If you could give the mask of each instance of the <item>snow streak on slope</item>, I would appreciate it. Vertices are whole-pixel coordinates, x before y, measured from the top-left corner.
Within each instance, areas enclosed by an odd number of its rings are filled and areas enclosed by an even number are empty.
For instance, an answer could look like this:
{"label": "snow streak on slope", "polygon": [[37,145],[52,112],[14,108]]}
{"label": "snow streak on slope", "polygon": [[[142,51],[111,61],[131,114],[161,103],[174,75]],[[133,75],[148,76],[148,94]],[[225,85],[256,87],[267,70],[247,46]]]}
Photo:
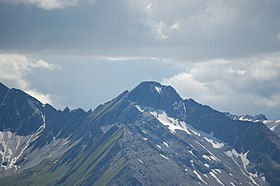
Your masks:
{"label": "snow streak on slope", "polygon": [[220,142],[215,141],[212,139],[210,139],[206,137],[203,138],[208,142],[215,148],[220,148],[224,147],[224,144],[222,143],[218,143]]}
{"label": "snow streak on slope", "polygon": [[[152,108],[140,106],[141,105],[136,105],[135,107],[141,112],[147,112],[154,116],[159,122],[165,126],[167,126],[171,133],[175,134],[177,129],[178,130],[184,131],[189,135],[195,136],[200,138],[201,136],[206,141],[211,144],[213,148],[219,149],[224,147],[224,143],[221,142],[213,136],[213,133],[209,134],[199,131],[197,131],[183,121],[179,121],[179,120],[168,116],[166,112],[161,110],[156,110]],[[211,156],[203,155],[204,158],[209,160],[220,161],[212,152],[199,142],[195,141],[198,144],[207,151],[210,155]]]}
{"label": "snow streak on slope", "polygon": [[277,121],[271,120],[266,120],[262,122],[272,131],[274,131],[280,124],[280,120],[275,120]]}
{"label": "snow streak on slope", "polygon": [[162,154],[160,154],[160,156],[167,160],[170,159]]}
{"label": "snow streak on slope", "polygon": [[157,87],[156,85],[155,90],[159,93],[163,92],[162,91],[162,88],[161,87]]}
{"label": "snow streak on slope", "polygon": [[164,142],[163,143],[168,149],[169,147],[168,143]]}
{"label": "snow streak on slope", "polygon": [[216,181],[222,185],[224,185],[221,181],[215,174],[212,170],[210,173],[210,174]]}
{"label": "snow streak on slope", "polygon": [[145,112],[145,111],[144,108],[143,110],[141,106],[137,105],[134,106],[141,112]]}
{"label": "snow streak on slope", "polygon": [[[139,105],[134,105],[141,113],[150,114],[163,125],[167,127],[171,133],[178,137],[185,134],[177,132],[180,130],[186,132],[186,138],[189,146],[188,152],[191,157],[190,164],[192,167],[194,175],[199,180],[199,184],[206,184],[210,180],[215,180],[217,185],[228,185],[236,183],[236,179],[232,176],[232,179],[226,180],[224,178],[226,173],[227,175],[231,174],[235,176],[241,176],[245,180],[247,180],[242,183],[253,185],[258,185],[257,182],[264,183],[260,181],[261,177],[248,172],[246,168],[248,167],[249,161],[247,158],[247,153],[238,155],[235,150],[230,150],[230,152],[233,152],[232,158],[228,158],[229,155],[225,153],[226,150],[231,149],[229,145],[220,140],[215,137],[213,131],[209,134],[199,131],[195,129],[184,121],[169,116],[168,113],[162,110],[156,110],[156,109]],[[173,156],[167,152],[163,152],[167,149],[161,149],[157,143],[155,145],[160,149],[159,154],[165,159],[173,160]],[[205,169],[209,171],[205,173],[200,171],[197,167],[200,162]],[[170,147],[172,149],[174,148],[174,144],[169,142],[171,146]],[[163,141],[164,146],[169,147],[168,143],[166,145]],[[237,173],[236,174],[236,170],[241,170],[242,170]],[[224,163],[228,161],[229,164]],[[238,158],[240,159],[238,164]],[[196,163],[198,159],[199,163]],[[164,141],[166,139],[161,139]]]}
{"label": "snow streak on slope", "polygon": [[21,136],[14,134],[9,131],[0,131],[0,154],[2,159],[1,161],[1,165],[4,169],[8,169],[13,168],[17,169],[17,167],[16,163],[23,153],[29,146],[31,142],[35,141],[40,135],[45,128],[46,126],[45,120],[45,116],[41,113],[42,120],[43,124],[38,128],[36,132],[30,135],[26,136]]}
{"label": "snow streak on slope", "polygon": [[136,108],[141,112],[147,112],[154,116],[160,123],[168,127],[171,133],[175,134],[177,129],[178,130],[184,131],[188,134],[190,135],[203,136],[203,138],[215,148],[223,148],[224,146],[225,145],[221,142],[217,142],[220,141],[214,137],[212,132],[210,135],[203,132],[195,130],[194,128],[183,121],[179,121],[179,120],[168,116],[166,112],[161,110],[156,110],[152,108],[140,106],[141,105],[135,105]]}
{"label": "snow streak on slope", "polygon": [[16,164],[18,164],[18,160],[25,161],[24,166],[27,168],[36,162],[40,161],[46,157],[50,157],[56,152],[60,153],[69,146],[68,143],[68,139],[56,139],[54,138],[50,143],[45,145],[44,151],[40,151],[36,149],[31,152],[29,147],[32,142],[39,138],[46,127],[46,119],[44,114],[34,107],[34,114],[40,114],[42,121],[42,125],[33,133],[29,135],[25,136],[21,136],[11,132],[12,131],[0,131],[0,159],[1,157],[0,173],[4,173],[6,170],[10,169],[16,171],[21,167]]}
{"label": "snow streak on slope", "polygon": [[196,170],[193,170],[193,173],[197,176],[199,180],[203,182],[205,184],[207,184],[207,182],[205,182],[202,178],[197,172]]}
{"label": "snow streak on slope", "polygon": [[[231,151],[227,151],[226,154],[233,159],[233,160],[241,169],[242,173],[250,179],[255,185],[259,185],[254,179],[254,177],[258,177],[257,174],[258,173],[254,174],[250,173],[247,169],[247,167],[250,163],[250,162],[247,158],[248,153],[249,151],[245,153],[239,153],[234,149]],[[236,161],[235,159],[234,161],[234,157],[239,158],[240,158],[243,164],[243,170],[240,166]],[[245,171],[245,172],[243,171],[244,169]]]}
{"label": "snow streak on slope", "polygon": [[144,107],[137,105],[134,106],[141,112],[148,112],[156,118],[159,122],[168,127],[172,134],[176,133],[176,130],[181,130],[186,132],[187,134],[192,135],[192,134],[200,136],[201,135],[197,132],[188,127],[186,123],[183,121],[179,121],[178,119],[174,119],[174,118],[168,116],[166,112],[161,110],[156,110],[152,108]]}
{"label": "snow streak on slope", "polygon": [[155,118],[163,124],[163,125],[168,126],[169,130],[173,133],[176,133],[175,129],[176,130],[181,130],[187,132],[190,136],[191,134],[191,133],[189,129],[187,127],[186,123],[181,121],[175,120],[174,118],[168,117],[166,113],[164,112],[160,113],[156,112],[150,112]]}
{"label": "snow streak on slope", "polygon": [[17,161],[26,149],[28,148],[29,144],[35,140],[39,134],[37,133],[26,136],[19,136],[10,132],[11,131],[3,131],[5,132],[0,131],[0,148],[1,146],[0,154],[2,159],[1,162],[1,167],[5,168],[6,169],[13,168],[17,169],[16,161],[17,163]]}

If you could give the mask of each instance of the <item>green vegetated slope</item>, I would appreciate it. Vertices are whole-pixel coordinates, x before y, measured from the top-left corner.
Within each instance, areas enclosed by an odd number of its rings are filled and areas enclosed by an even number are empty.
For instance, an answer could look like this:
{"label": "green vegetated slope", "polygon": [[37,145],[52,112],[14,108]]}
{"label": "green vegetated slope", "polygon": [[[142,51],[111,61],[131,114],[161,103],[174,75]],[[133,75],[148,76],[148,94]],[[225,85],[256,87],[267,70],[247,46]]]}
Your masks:
{"label": "green vegetated slope", "polygon": [[[6,186],[15,185],[13,186],[20,185],[18,186],[27,185],[105,185],[117,175],[125,166],[125,158],[121,155],[119,146],[117,142],[123,133],[122,129],[117,127],[113,127],[104,134],[99,133],[99,135],[91,138],[81,139],[81,142],[75,146],[60,158],[47,159],[43,161],[38,165],[14,175],[0,179],[0,185]],[[86,145],[90,143],[92,145]]]}

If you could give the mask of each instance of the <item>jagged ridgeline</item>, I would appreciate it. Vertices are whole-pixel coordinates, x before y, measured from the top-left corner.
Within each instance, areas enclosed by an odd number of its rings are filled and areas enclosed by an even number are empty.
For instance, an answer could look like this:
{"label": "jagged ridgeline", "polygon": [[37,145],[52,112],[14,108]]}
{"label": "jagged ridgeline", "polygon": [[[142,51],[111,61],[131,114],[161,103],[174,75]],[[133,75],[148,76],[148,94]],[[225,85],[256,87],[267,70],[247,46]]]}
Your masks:
{"label": "jagged ridgeline", "polygon": [[171,86],[162,85],[156,82],[143,82],[130,91],[125,91],[114,99],[87,112],[81,109],[71,110],[67,107],[62,111],[56,109],[50,105],[42,103],[20,90],[11,89],[0,83],[0,156],[1,160],[0,175],[0,185],[119,185],[272,185],[276,186],[280,185],[280,141],[278,136],[259,120],[246,120],[235,119],[224,113],[214,110],[208,106],[202,105],[191,99],[183,100]]}

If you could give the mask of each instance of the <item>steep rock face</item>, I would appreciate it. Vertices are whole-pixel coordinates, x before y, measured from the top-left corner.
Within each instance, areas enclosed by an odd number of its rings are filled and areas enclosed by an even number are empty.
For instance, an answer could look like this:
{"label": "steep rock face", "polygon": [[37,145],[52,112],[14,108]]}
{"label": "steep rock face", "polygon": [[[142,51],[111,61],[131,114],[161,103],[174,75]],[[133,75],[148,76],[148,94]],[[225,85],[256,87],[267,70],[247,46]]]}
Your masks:
{"label": "steep rock face", "polygon": [[27,169],[38,164],[45,159],[57,153],[60,156],[75,144],[78,139],[81,138],[81,133],[73,132],[74,131],[81,131],[80,128],[86,119],[87,113],[80,109],[72,111],[66,109],[63,111],[58,111],[49,105],[44,105],[34,98],[19,90],[15,89],[8,89],[6,92],[6,87],[0,91],[6,93],[3,97],[0,107],[0,150],[1,162],[0,175],[5,176]]}
{"label": "steep rock face", "polygon": [[[81,109],[71,110],[67,108],[62,111],[57,110],[49,105],[43,105],[33,98],[18,90],[9,89],[2,86],[0,90],[3,94],[4,105],[0,107],[1,120],[0,127],[3,138],[0,134],[0,142],[3,146],[1,152],[2,162],[0,174],[0,185],[7,185],[146,185],[240,185],[279,185],[279,156],[279,138],[271,132],[262,124],[257,125],[251,122],[234,121],[223,114],[208,107],[200,104],[191,99],[183,101],[172,87],[162,85],[156,82],[143,82],[131,91],[125,91],[114,99],[98,107],[93,111],[86,112]],[[15,95],[8,92],[19,91]]]}
{"label": "steep rock face", "polygon": [[277,135],[280,137],[280,120],[265,120],[261,122],[263,123],[272,131]]}
{"label": "steep rock face", "polygon": [[42,121],[43,113],[41,112],[43,109],[42,105],[37,101],[35,99],[19,90],[11,89],[7,91],[5,96],[1,103],[0,110],[0,130],[8,130],[12,132],[17,132],[18,135],[26,135],[30,134],[34,132],[42,125]]}
{"label": "steep rock face", "polygon": [[[186,100],[185,104],[188,109],[187,110],[186,121],[199,130],[209,133],[213,132],[215,137],[222,140],[230,145],[239,152],[249,152],[248,157],[252,162],[252,167],[259,171],[263,171],[267,175],[267,179],[272,183],[276,184],[280,182],[279,173],[279,167],[274,165],[280,165],[280,143],[279,138],[275,135],[271,131],[267,129],[263,123],[259,122],[257,123],[248,121],[232,120],[223,114],[217,111],[211,109],[210,107],[199,104],[192,100]],[[267,164],[272,166],[268,168]]]}

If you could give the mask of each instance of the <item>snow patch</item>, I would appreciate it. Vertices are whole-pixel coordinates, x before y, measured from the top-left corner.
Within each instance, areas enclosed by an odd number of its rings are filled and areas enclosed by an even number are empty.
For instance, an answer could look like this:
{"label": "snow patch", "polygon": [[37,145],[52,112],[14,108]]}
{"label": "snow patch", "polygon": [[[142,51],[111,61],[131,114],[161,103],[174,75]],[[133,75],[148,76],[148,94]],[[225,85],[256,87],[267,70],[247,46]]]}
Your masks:
{"label": "snow patch", "polygon": [[135,106],[137,109],[138,110],[141,112],[145,112],[144,111],[139,105],[135,105]]}
{"label": "snow patch", "polygon": [[224,185],[213,172],[212,170],[210,173],[210,174],[216,181],[222,185]]}
{"label": "snow patch", "polygon": [[193,155],[191,156],[195,156],[192,151],[192,150],[187,151],[191,154]]}
{"label": "snow patch", "polygon": [[[248,150],[246,153],[239,153],[234,149],[231,150],[233,151],[227,151],[226,154],[230,157],[231,157],[234,162],[241,168],[242,173],[246,176],[251,180],[253,184],[258,185],[260,185],[252,178],[257,177],[257,173],[253,174],[248,171],[247,168],[247,167],[250,163],[249,159],[247,159],[247,156],[249,152]],[[234,158],[234,157],[242,159],[241,160],[243,165],[243,170],[240,166],[236,161]],[[245,171],[245,172],[243,171],[244,169]]]}
{"label": "snow patch", "polygon": [[206,137],[203,138],[215,148],[223,148],[224,146],[224,144],[222,143],[218,143],[220,142],[215,141],[212,139],[210,139]]}
{"label": "snow patch", "polygon": [[190,160],[190,162],[192,166],[193,168],[194,166],[194,161],[192,160]]}
{"label": "snow patch", "polygon": [[160,87],[155,86],[155,89],[159,94],[162,93],[162,88]]}
{"label": "snow patch", "polygon": [[169,147],[168,143],[164,142],[163,143],[168,149]]}
{"label": "snow patch", "polygon": [[190,126],[189,125],[188,130],[192,132],[190,133],[192,133],[197,136],[201,136],[201,134],[197,132]]}
{"label": "snow patch", "polygon": [[272,127],[269,129],[272,131],[274,131],[278,125],[276,125]]}
{"label": "snow patch", "polygon": [[220,173],[221,173],[221,170],[219,169],[214,169],[213,171]]}
{"label": "snow patch", "polygon": [[143,107],[139,105],[135,105],[136,108],[141,112],[147,112],[154,116],[160,123],[168,127],[171,133],[175,134],[177,129],[178,130],[185,131],[187,134],[192,135],[192,134],[194,135],[201,136],[199,132],[195,131],[190,125],[188,125],[183,121],[178,120],[168,116],[167,113],[161,110],[156,110],[152,108],[148,107]]}
{"label": "snow patch", "polygon": [[[8,169],[13,168],[17,171],[17,165],[15,165],[17,161],[22,155],[27,148],[29,147],[30,143],[36,140],[40,135],[45,128],[46,126],[46,122],[45,115],[42,114],[44,113],[39,112],[37,108],[33,105],[36,112],[36,114],[41,114],[42,121],[42,125],[36,130],[36,132],[27,136],[20,136],[10,132],[11,131],[0,131],[0,144],[2,145],[3,149],[0,150],[0,154],[2,159],[1,162],[1,167],[4,167],[4,169]],[[2,165],[5,164],[7,165]]]}
{"label": "snow patch", "polygon": [[262,122],[272,131],[274,131],[280,124],[280,120],[263,120],[265,121],[260,121]]}
{"label": "snow patch", "polygon": [[193,170],[193,173],[197,176],[199,180],[203,182],[205,184],[207,184],[207,182],[205,182],[202,178],[197,172],[196,170]]}
{"label": "snow patch", "polygon": [[205,162],[204,166],[208,168],[209,168],[209,164],[206,164]]}
{"label": "snow patch", "polygon": [[[17,161],[21,156],[26,149],[28,148],[30,143],[37,139],[37,133],[26,136],[19,136],[10,132],[11,131],[0,131],[0,144],[1,144],[3,148],[0,150],[1,160],[1,167],[5,167],[3,168],[6,169],[14,168],[16,171],[17,167],[16,165],[15,165]],[[5,163],[6,163],[6,165],[2,165]]]}
{"label": "snow patch", "polygon": [[207,160],[211,161],[211,158],[206,155],[203,155],[202,157]]}
{"label": "snow patch", "polygon": [[176,130],[181,130],[187,132],[190,136],[191,134],[187,128],[186,123],[167,116],[166,112],[163,112],[159,113],[155,111],[154,112],[150,112],[150,114],[152,114],[159,122],[168,127],[171,132],[172,133],[176,133],[175,129]]}
{"label": "snow patch", "polygon": [[167,160],[168,160],[170,159],[162,154],[160,154],[160,156]]}
{"label": "snow patch", "polygon": [[244,116],[242,116],[238,119],[241,121],[252,121],[252,119],[249,119]]}
{"label": "snow patch", "polygon": [[195,142],[198,144],[207,151],[210,155],[210,156],[204,155],[204,158],[207,156],[207,157],[212,159],[216,161],[222,161],[216,157],[213,153],[200,143],[197,141]]}

